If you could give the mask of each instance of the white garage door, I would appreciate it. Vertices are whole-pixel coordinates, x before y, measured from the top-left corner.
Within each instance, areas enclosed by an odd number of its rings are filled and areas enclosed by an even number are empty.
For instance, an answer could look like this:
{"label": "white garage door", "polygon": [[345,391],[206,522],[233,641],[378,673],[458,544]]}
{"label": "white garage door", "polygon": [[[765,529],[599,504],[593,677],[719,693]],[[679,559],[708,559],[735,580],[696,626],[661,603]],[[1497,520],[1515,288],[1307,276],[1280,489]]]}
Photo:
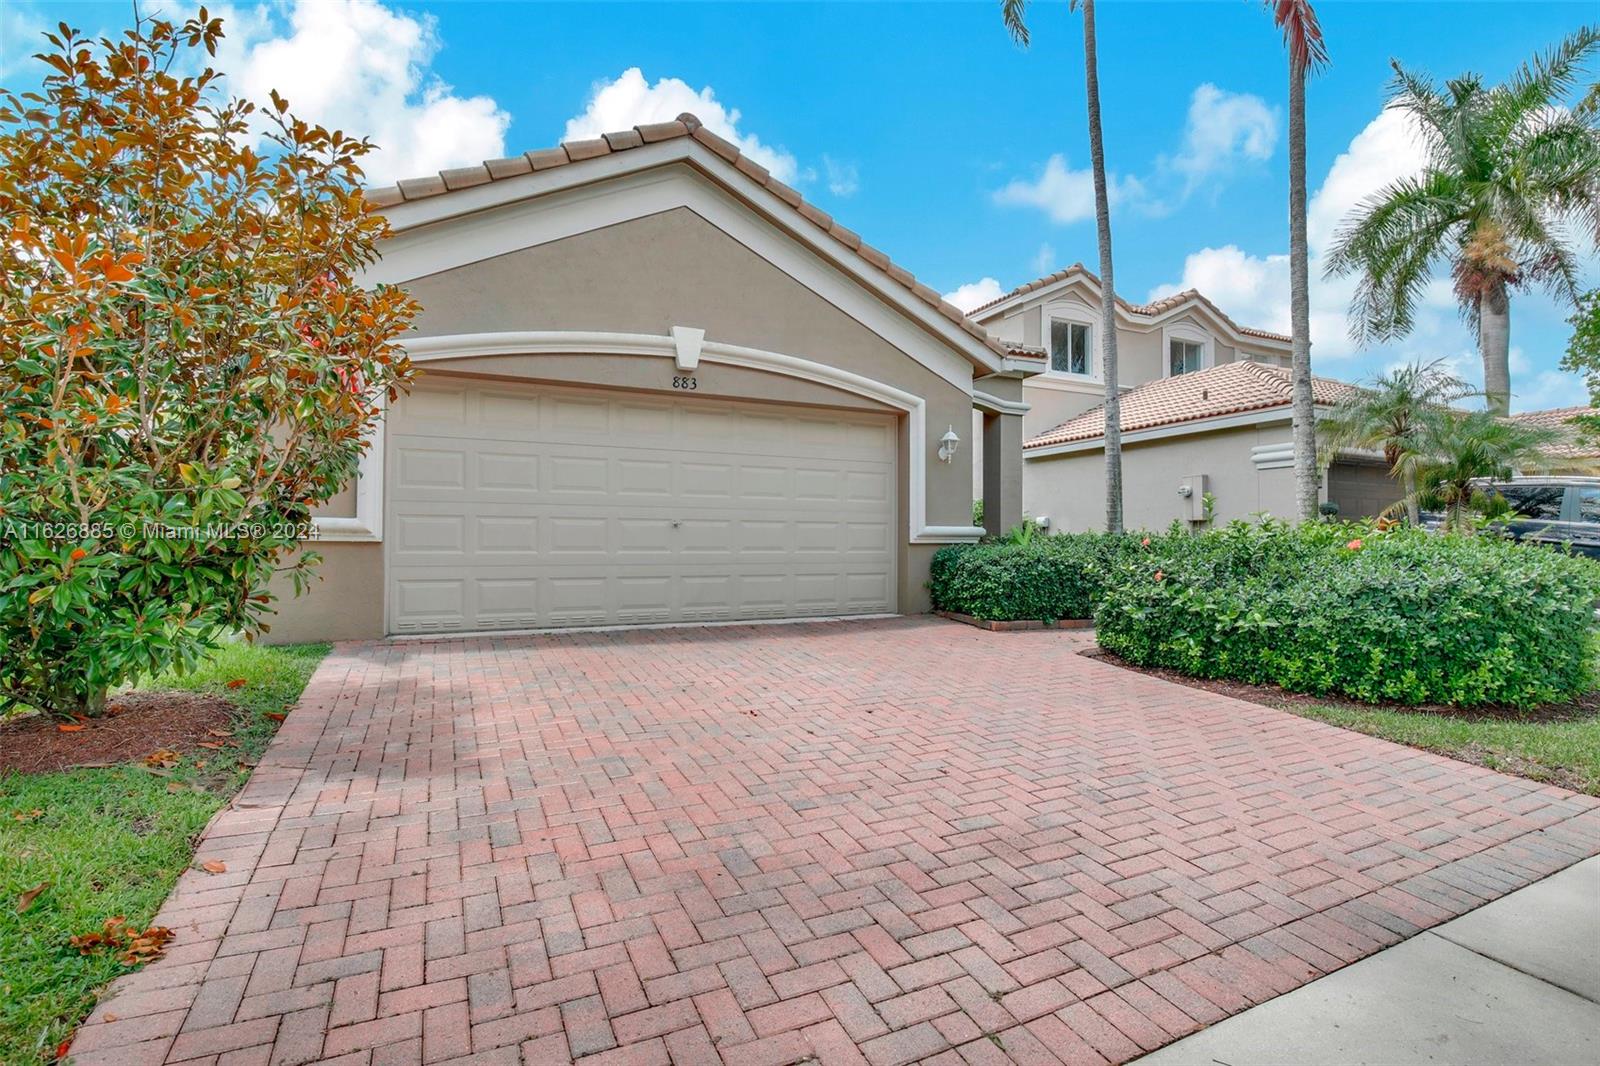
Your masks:
{"label": "white garage door", "polygon": [[788,617],[889,612],[895,603],[895,422],[888,416],[677,397],[662,399],[633,394],[435,377],[398,402],[390,415],[386,443],[388,614],[390,632],[400,633]]}

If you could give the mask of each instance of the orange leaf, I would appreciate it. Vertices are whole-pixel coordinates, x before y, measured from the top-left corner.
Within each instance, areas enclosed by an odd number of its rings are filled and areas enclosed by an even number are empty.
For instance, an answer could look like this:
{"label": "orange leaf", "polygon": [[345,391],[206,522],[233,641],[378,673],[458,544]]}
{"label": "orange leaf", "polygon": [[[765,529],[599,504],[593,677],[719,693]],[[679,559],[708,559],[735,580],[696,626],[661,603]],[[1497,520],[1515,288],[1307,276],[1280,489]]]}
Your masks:
{"label": "orange leaf", "polygon": [[220,874],[226,872],[227,868],[226,863],[220,860],[211,860],[201,863],[201,869],[212,874]]}
{"label": "orange leaf", "polygon": [[49,886],[49,882],[41,882],[35,886],[21,893],[17,900],[16,912],[20,914],[28,910],[40,894],[44,892]]}
{"label": "orange leaf", "polygon": [[67,724],[63,723],[58,725],[58,731],[65,733],[77,732],[84,730],[86,726],[79,724]]}
{"label": "orange leaf", "polygon": [[224,746],[220,743],[216,742],[199,742],[197,746],[211,750],[219,750]]}
{"label": "orange leaf", "polygon": [[227,681],[225,686],[230,689],[237,689],[243,687],[248,683],[246,678],[238,678]]}
{"label": "orange leaf", "polygon": [[267,712],[264,716],[275,721],[281,722],[286,719],[287,715],[283,713]]}

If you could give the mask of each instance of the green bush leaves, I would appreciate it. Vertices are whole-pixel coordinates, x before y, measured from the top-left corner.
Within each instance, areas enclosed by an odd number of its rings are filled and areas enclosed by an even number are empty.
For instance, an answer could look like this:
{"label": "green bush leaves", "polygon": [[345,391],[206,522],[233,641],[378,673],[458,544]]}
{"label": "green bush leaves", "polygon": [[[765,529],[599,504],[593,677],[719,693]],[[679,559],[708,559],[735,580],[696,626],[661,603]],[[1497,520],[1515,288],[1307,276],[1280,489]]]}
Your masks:
{"label": "green bush leaves", "polygon": [[1171,668],[1197,676],[1277,684],[1287,689],[1375,702],[1532,705],[1572,697],[1594,687],[1595,604],[1600,595],[1600,564],[1537,545],[1519,545],[1495,537],[1437,536],[1410,529],[1379,533],[1361,525],[1234,525],[1196,537],[1161,537],[1142,553],[1125,558],[1109,578],[1095,618],[1101,645],[1140,665]]}

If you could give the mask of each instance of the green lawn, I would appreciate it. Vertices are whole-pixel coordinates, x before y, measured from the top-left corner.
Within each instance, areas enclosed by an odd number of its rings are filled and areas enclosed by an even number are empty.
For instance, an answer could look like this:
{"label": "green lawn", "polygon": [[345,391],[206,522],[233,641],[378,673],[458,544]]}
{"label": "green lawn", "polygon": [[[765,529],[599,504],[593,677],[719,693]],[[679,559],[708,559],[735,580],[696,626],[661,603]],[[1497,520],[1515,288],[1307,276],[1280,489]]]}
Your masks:
{"label": "green lawn", "polygon": [[1437,714],[1337,705],[1279,704],[1291,712],[1371,735],[1590,794],[1600,795],[1600,715],[1575,716],[1565,720],[1522,721],[1500,718],[1449,717]]}
{"label": "green lawn", "polygon": [[[221,649],[190,675],[155,678],[140,688],[212,691],[225,696],[248,712],[223,752],[205,752],[207,767],[199,771],[188,757],[167,776],[156,776],[137,765],[0,777],[0,965],[0,1063],[16,1066],[52,1060],[56,1047],[93,1008],[96,990],[127,969],[111,954],[82,957],[66,943],[70,936],[97,930],[108,917],[125,916],[131,924],[147,925],[193,855],[194,839],[212,815],[241,787],[253,763],[279,724],[266,714],[286,711],[295,701],[328,646],[261,647],[239,644]],[[24,913],[17,913],[18,897],[41,883],[48,884]],[[247,684],[230,690],[225,682],[243,678]]]}

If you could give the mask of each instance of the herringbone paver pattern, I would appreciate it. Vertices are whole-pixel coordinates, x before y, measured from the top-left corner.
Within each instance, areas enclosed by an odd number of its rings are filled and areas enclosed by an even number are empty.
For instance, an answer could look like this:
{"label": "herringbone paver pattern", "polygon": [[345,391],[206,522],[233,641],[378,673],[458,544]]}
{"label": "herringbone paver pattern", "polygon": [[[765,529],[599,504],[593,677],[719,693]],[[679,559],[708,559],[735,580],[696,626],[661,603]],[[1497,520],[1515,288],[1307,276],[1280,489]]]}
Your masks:
{"label": "herringbone paver pattern", "polygon": [[1120,1062],[1295,986],[1600,850],[1597,801],[1130,672],[1077,655],[1087,638],[1060,632],[994,634],[927,618],[884,621],[343,646],[325,661],[239,800],[209,827],[199,858],[226,860],[226,875],[186,874],[160,918],[179,934],[167,958],[128,979],[78,1034],[77,1065],[200,1064],[593,1063]]}

